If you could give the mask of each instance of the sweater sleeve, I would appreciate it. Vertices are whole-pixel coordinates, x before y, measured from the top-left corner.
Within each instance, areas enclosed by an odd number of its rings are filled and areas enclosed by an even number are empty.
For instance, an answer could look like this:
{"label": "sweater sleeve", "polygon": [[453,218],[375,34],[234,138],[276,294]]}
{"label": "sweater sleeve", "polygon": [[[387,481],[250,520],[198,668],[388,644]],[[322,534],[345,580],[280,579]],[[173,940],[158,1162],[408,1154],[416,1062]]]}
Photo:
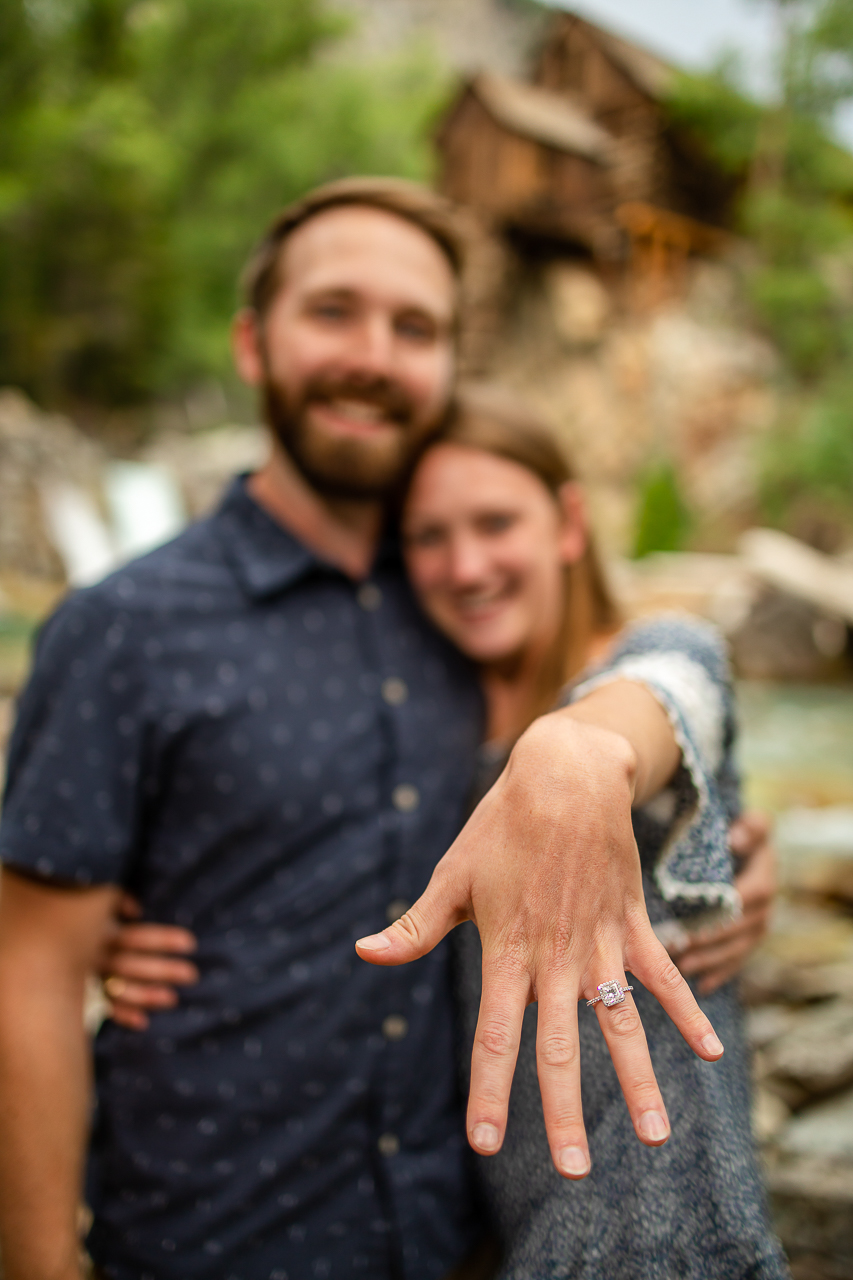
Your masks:
{"label": "sweater sleeve", "polygon": [[626,630],[610,657],[571,690],[566,701],[576,702],[600,686],[619,680],[638,682],[648,689],[665,710],[681,752],[681,764],[669,785],[634,813],[634,827],[644,867],[652,876],[662,896],[686,923],[712,912],[726,916],[737,915],[741,905],[732,881],[732,860],[728,845],[728,828],[739,807],[739,789],[732,754],[735,736],[734,699],[725,643],[716,629],[701,621],[674,615],[638,622]]}

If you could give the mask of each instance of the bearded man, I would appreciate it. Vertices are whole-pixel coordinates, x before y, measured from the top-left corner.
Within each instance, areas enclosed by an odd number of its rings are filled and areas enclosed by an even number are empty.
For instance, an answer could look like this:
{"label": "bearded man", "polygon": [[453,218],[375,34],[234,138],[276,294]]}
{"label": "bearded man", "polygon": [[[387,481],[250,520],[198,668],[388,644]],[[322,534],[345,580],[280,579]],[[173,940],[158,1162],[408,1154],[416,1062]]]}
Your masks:
{"label": "bearded man", "polygon": [[[477,839],[463,833],[432,875],[459,830],[482,720],[474,673],[417,612],[384,518],[385,501],[449,401],[462,252],[449,209],[426,190],[393,181],[354,180],[318,190],[276,220],[251,265],[233,339],[239,373],[261,391],[274,448],[262,471],[234,482],[217,511],[169,544],[65,602],[43,630],[13,739],[0,841],[0,1224],[6,1280],[81,1280],[76,1215],[88,1143],[89,1250],[102,1274],[115,1280],[304,1280],[308,1277],[442,1278],[465,1258],[479,1233],[456,1083],[446,944],[434,945],[458,919],[477,919],[488,969],[467,1125],[472,1145],[487,1153],[500,1144],[523,1006],[533,991],[557,1012],[576,997],[600,933],[623,939],[629,960],[704,1058],[720,1056],[709,1024],[647,924],[624,915],[637,872],[635,847],[614,850],[603,812],[601,841],[579,849],[559,778],[564,726],[557,712],[518,745],[499,803],[479,809]],[[160,1012],[142,1033],[106,1024],[95,1044],[96,1111],[89,1133],[90,1051],[80,1021],[85,979],[99,961],[123,888],[136,894],[147,918],[193,929],[200,980],[178,1007]],[[555,1164],[572,1177],[586,1148],[572,1045],[541,1079]],[[625,1092],[632,1115],[662,1105],[640,1025],[624,1026]],[[602,917],[571,897],[579,865],[613,887]],[[418,960],[399,969],[363,964],[352,944],[389,927],[361,951],[381,961]],[[508,849],[512,875],[490,880],[490,848]],[[554,878],[556,845],[565,893],[535,892]],[[561,943],[570,917],[577,954],[568,966]],[[509,818],[531,809],[522,848]]]}

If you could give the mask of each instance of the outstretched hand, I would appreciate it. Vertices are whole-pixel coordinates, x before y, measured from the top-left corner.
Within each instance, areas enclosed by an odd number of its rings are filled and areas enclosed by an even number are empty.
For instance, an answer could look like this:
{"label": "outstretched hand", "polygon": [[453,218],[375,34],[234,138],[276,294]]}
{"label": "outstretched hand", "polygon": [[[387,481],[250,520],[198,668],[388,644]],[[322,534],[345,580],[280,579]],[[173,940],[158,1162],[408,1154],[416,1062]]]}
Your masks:
{"label": "outstretched hand", "polygon": [[[586,1176],[590,1162],[581,1104],[577,1001],[595,997],[597,985],[611,979],[625,985],[628,970],[659,1000],[694,1051],[705,1060],[719,1059],[724,1049],[675,964],[651,929],[644,901],[640,864],[629,813],[637,784],[637,756],[626,736],[571,718],[571,709],[542,717],[518,740],[505,770],[438,865],[424,894],[402,918],[381,932],[356,943],[361,958],[380,965],[404,964],[429,952],[456,925],[471,918],[479,929],[483,953],[483,991],[474,1047],[467,1125],[470,1143],[482,1155],[497,1152],[503,1140],[525,1005],[538,1000],[537,1064],[546,1126],[554,1165],[566,1177]],[[620,1005],[595,1007],[639,1140],[657,1146],[669,1137],[669,1124],[636,1006],[629,994]]]}

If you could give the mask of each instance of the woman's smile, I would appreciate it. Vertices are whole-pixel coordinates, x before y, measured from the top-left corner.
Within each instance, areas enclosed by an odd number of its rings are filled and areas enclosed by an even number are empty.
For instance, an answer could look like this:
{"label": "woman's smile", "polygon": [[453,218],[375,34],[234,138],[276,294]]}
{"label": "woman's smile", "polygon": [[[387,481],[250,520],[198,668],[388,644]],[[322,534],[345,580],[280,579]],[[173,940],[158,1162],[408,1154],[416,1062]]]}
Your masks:
{"label": "woman's smile", "polygon": [[553,639],[560,624],[563,568],[567,561],[565,542],[567,515],[537,476],[515,462],[478,449],[443,442],[429,449],[416,470],[404,512],[403,531],[408,571],[424,609],[467,655],[482,663],[500,663],[519,656],[539,654]]}

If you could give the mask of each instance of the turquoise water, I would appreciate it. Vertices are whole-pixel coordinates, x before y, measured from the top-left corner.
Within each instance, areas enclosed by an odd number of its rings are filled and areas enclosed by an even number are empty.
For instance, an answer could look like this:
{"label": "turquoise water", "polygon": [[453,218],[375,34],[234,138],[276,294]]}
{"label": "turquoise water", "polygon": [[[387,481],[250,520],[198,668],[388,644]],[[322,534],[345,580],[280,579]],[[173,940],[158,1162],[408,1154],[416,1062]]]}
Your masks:
{"label": "turquoise water", "polygon": [[744,775],[747,802],[778,812],[798,808],[819,808],[831,805],[853,805],[853,685],[805,685],[742,681],[738,686],[740,725],[739,757]]}

